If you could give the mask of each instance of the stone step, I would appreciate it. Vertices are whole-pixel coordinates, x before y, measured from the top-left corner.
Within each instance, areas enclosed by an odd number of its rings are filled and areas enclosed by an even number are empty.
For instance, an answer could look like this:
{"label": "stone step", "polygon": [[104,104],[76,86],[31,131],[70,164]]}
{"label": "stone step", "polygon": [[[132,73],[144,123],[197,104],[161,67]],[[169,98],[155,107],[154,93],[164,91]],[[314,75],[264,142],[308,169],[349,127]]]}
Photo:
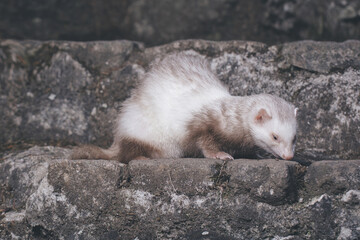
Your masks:
{"label": "stone step", "polygon": [[271,159],[265,160],[238,159],[227,162],[211,159],[169,159],[135,160],[126,165],[116,161],[96,160],[69,160],[70,149],[55,147],[34,147],[29,150],[8,155],[0,162],[1,196],[1,239],[11,239],[14,235],[22,238],[75,239],[336,239],[356,239],[360,237],[360,160],[318,161],[307,167],[295,162]]}

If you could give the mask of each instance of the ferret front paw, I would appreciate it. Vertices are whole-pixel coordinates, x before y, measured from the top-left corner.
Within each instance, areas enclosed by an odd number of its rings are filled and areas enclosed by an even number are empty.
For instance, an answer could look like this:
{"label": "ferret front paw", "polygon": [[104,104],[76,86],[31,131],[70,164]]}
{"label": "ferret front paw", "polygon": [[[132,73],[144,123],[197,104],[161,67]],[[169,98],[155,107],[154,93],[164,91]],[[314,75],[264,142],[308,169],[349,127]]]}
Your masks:
{"label": "ferret front paw", "polygon": [[219,151],[221,152],[212,152],[205,155],[206,158],[210,158],[224,160],[234,160],[234,158],[229,154],[225,152]]}

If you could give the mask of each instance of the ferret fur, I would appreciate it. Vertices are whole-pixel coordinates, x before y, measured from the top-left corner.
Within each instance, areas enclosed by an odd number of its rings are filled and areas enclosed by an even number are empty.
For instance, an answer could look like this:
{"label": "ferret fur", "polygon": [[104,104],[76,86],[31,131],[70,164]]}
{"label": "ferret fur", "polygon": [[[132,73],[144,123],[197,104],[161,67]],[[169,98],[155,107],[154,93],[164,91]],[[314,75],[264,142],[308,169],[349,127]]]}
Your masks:
{"label": "ferret fur", "polygon": [[225,159],[233,159],[233,157],[258,157],[259,149],[278,157],[289,160],[293,157],[296,135],[296,109],[293,105],[278,97],[266,94],[247,96],[231,96],[227,88],[211,70],[208,62],[203,57],[182,53],[166,56],[162,61],[153,66],[139,85],[132,93],[131,97],[124,102],[120,113],[116,121],[112,146],[108,149],[104,149],[94,146],[84,146],[73,150],[72,159],[112,159],[127,163],[133,159],[199,157]]}

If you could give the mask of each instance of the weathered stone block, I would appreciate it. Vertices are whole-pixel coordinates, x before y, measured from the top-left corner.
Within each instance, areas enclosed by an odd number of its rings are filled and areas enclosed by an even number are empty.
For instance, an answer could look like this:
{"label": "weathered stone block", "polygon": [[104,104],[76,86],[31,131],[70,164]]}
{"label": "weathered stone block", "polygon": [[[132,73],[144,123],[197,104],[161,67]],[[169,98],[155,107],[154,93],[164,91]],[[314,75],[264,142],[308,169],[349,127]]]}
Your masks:
{"label": "weathered stone block", "polygon": [[[354,57],[352,56],[360,56],[360,41],[354,41],[350,40],[342,43],[326,42],[304,41],[292,43],[285,43],[282,48],[281,51],[287,62],[287,63],[299,68],[307,70],[326,74],[337,70],[346,68],[351,67],[359,69],[360,67],[360,58]],[[327,50],[332,49],[331,52]]]}
{"label": "weathered stone block", "polygon": [[[120,180],[126,172],[127,166],[116,161],[96,160],[79,160],[75,161],[71,160],[54,160],[49,163],[47,176],[49,184],[53,186],[54,194],[61,194],[66,196],[70,204],[77,205],[79,208],[94,212],[95,208],[100,211],[105,208],[108,208],[111,203],[111,198],[109,197],[115,190],[116,192]],[[81,194],[77,194],[79,190]]]}
{"label": "weathered stone block", "polygon": [[199,195],[203,195],[215,187],[214,179],[219,175],[218,167],[222,164],[221,160],[198,158],[200,159],[175,159],[153,160],[137,160],[129,162],[129,171],[131,186],[135,188],[140,189],[156,194],[160,192],[172,192],[177,193],[180,188],[182,193],[188,196]]}
{"label": "weathered stone block", "polygon": [[[0,163],[0,239],[22,238],[29,239],[197,239],[207,238],[214,239],[354,239],[360,238],[360,194],[358,190],[358,161],[333,161],[317,162],[308,167],[304,167],[295,162],[271,160],[252,160],[242,159],[226,162],[210,159],[166,159],[133,161],[126,165],[114,161],[94,160],[68,160],[70,150],[56,147],[35,147],[21,153],[8,155]],[[321,188],[320,179],[335,179],[333,183]],[[338,193],[338,183],[347,186],[349,190]],[[303,172],[308,169],[305,178]]]}
{"label": "weathered stone block", "polygon": [[268,203],[274,205],[279,205],[288,202],[293,202],[297,201],[299,184],[298,180],[301,178],[305,171],[305,168],[295,162],[267,159],[269,160],[247,160],[243,159],[229,162],[226,168],[226,173],[230,175],[229,186],[235,194],[247,193],[251,195],[255,200]]}
{"label": "weathered stone block", "polygon": [[40,183],[47,175],[48,161],[55,158],[67,158],[70,153],[70,149],[63,149],[51,147],[35,147],[17,154],[12,154],[2,161],[0,161],[0,178],[2,187],[0,193],[4,195],[5,201],[2,203],[9,208],[20,209],[25,206],[27,197],[36,189],[38,188]]}
{"label": "weathered stone block", "polygon": [[332,194],[341,194],[347,191],[352,190],[360,190],[360,160],[349,160],[347,161],[324,161],[316,162],[309,166],[306,174],[304,178],[304,182],[309,196],[313,196],[320,195],[325,193]]}

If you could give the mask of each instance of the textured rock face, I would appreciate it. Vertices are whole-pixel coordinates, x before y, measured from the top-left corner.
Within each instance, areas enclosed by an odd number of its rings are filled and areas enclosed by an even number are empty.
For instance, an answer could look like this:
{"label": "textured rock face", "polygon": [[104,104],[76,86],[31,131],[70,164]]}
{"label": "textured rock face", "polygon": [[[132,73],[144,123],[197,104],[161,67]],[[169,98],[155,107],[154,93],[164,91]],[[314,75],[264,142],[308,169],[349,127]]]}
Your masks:
{"label": "textured rock face", "polygon": [[227,163],[220,160],[202,159],[172,159],[141,161],[133,161],[126,165],[114,161],[92,160],[68,160],[70,149],[51,147],[35,147],[21,153],[8,155],[0,163],[1,196],[0,201],[0,239],[7,239],[107,239],[358,239],[360,235],[360,181],[360,161],[321,161],[306,167],[294,162],[270,160],[235,160]]}
{"label": "textured rock face", "polygon": [[356,0],[318,0],[314,1],[292,0],[220,0],[214,1],[200,0],[196,1],[186,0],[177,1],[175,5],[172,1],[160,0],[136,0],[108,1],[104,2],[80,0],[73,2],[66,2],[59,0],[45,2],[38,0],[29,1],[23,0],[3,0],[0,4],[0,38],[49,40],[80,40],[85,41],[94,40],[129,39],[144,42],[148,45],[157,45],[180,39],[195,38],[214,40],[249,40],[265,42],[269,44],[306,39],[340,41],[360,38],[360,3]]}
{"label": "textured rock face", "polygon": [[252,42],[213,42],[197,40],[180,41],[158,47],[146,48],[140,43],[125,41],[103,42],[42,42],[26,41],[22,42],[6,40],[0,42],[0,114],[1,148],[5,150],[19,144],[49,144],[64,145],[78,143],[92,143],[102,146],[109,146],[112,140],[112,124],[123,100],[129,96],[131,90],[142,78],[151,62],[173,52],[190,51],[206,56],[220,79],[227,84],[234,95],[247,95],[264,92],[280,96],[300,107],[297,152],[297,159],[350,159],[358,158],[360,154],[360,92],[360,41],[347,41],[342,43],[305,41],[273,46]]}
{"label": "textured rock face", "polygon": [[[360,239],[360,159],[360,105],[360,41],[348,41],[341,43],[304,41],[272,46],[254,42],[213,42],[198,40],[181,41],[146,49],[142,43],[126,41],[100,42],[49,42],[0,40],[0,148],[0,239],[240,239]],[[68,161],[70,149],[54,147],[34,147],[16,154],[16,149],[35,144],[52,144],[62,146],[79,143],[91,143],[107,147],[112,141],[112,124],[123,101],[142,78],[152,61],[157,61],[169,53],[187,51],[207,57],[214,71],[234,95],[247,95],[264,92],[278,95],[300,107],[296,162],[269,160],[237,160],[229,162],[207,159],[168,159],[131,162],[127,165],[112,161],[92,160]],[[338,160],[314,161],[324,159]]]}
{"label": "textured rock face", "polygon": [[[129,96],[128,90],[134,83],[133,79],[137,77],[136,67],[123,67],[125,60],[141,45],[136,43],[121,41],[108,43],[104,42],[84,43],[51,43],[45,44],[38,42],[22,42],[4,41],[0,50],[1,108],[1,114],[6,117],[1,119],[1,130],[8,129],[9,136],[3,134],[0,138],[0,142],[7,143],[23,140],[27,142],[40,141],[52,142],[65,140],[64,135],[76,137],[72,141],[80,136],[88,135],[89,126],[94,130],[101,126],[101,134],[112,135],[109,126],[110,116],[115,116],[114,102],[119,102]],[[96,116],[99,126],[93,126],[88,116]],[[117,95],[110,91],[115,90]],[[84,115],[84,111],[89,113]]]}

